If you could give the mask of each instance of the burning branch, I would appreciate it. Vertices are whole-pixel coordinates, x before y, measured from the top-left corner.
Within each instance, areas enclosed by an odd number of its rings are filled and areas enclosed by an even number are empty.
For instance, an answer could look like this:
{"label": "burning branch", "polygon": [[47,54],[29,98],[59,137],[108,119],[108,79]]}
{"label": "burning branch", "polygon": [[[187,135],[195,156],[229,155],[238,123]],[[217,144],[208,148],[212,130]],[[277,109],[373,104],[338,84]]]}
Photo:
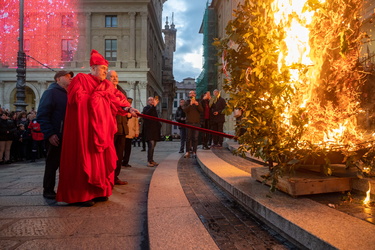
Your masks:
{"label": "burning branch", "polygon": [[[238,139],[242,146],[239,151],[247,151],[269,163],[278,163],[272,170],[275,178],[291,166],[302,164],[309,158],[324,155],[338,147],[344,151],[343,155],[356,155],[351,152],[361,149],[360,144],[374,138],[358,124],[358,118],[361,112],[361,101],[360,90],[364,81],[361,66],[358,61],[362,35],[360,31],[361,23],[358,16],[362,5],[362,0],[307,0],[261,0],[257,1],[246,1],[235,13],[235,19],[228,23],[226,39],[216,42],[221,53],[225,52],[225,70],[231,74],[224,87],[231,95],[227,111],[229,115],[235,107],[244,110],[242,119],[237,128],[246,128],[246,133]],[[329,161],[326,157],[325,165],[329,167]]]}

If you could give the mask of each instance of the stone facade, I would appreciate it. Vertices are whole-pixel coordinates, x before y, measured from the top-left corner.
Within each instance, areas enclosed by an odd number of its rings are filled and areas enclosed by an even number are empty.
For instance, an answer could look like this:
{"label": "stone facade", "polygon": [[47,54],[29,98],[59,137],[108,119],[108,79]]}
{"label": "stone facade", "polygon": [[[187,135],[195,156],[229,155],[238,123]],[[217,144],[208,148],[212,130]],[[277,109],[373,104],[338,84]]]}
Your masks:
{"label": "stone facade", "polygon": [[[189,92],[192,90],[196,91],[196,82],[194,78],[189,77],[182,80],[184,81],[181,82],[176,82],[176,89],[173,101],[173,108],[172,110],[173,116],[172,120],[176,121],[175,120],[175,116],[177,109],[179,106],[179,102],[181,99],[188,100],[189,98]],[[172,128],[171,134],[180,134],[180,132],[178,126],[173,125]]]}
{"label": "stone facade", "polygon": [[[104,1],[80,0],[77,15],[79,32],[78,43],[78,48],[71,61],[60,62],[61,68],[78,73],[89,73],[89,62],[91,49],[95,49],[105,57],[108,49],[106,45],[108,40],[115,41],[116,45],[115,51],[116,60],[109,60],[109,70],[116,70],[119,76],[119,83],[126,91],[129,97],[134,99],[133,106],[141,111],[147,103],[147,97],[157,95],[163,98],[164,87],[162,82],[169,82],[173,77],[173,73],[163,78],[162,74],[163,56],[165,45],[162,35],[162,11],[165,0],[116,1]],[[55,72],[39,65],[33,67],[31,62],[27,64],[26,83],[26,95],[27,111],[38,107],[40,98],[43,93],[53,81]],[[0,103],[2,107],[11,110],[15,110],[16,74],[16,69],[0,65]],[[106,21],[108,17],[116,19],[116,25],[108,27]],[[162,113],[162,104],[158,110]],[[165,109],[172,109],[166,105]],[[54,68],[55,71],[61,70]]]}

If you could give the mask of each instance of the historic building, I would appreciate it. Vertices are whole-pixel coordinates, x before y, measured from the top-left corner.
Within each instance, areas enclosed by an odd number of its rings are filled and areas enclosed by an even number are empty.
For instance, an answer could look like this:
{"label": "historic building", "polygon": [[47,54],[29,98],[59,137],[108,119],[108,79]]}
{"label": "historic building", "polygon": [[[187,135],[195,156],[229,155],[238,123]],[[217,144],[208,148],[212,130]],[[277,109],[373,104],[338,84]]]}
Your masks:
{"label": "historic building", "polygon": [[[221,57],[217,56],[217,51],[213,44],[214,38],[223,39],[226,35],[225,29],[229,20],[233,19],[233,12],[243,0],[231,0],[227,1],[219,0],[212,0],[207,5],[199,32],[203,34],[203,68],[201,73],[197,80],[197,91],[200,95],[206,91],[212,92],[215,89],[222,90],[225,75],[221,73],[221,67],[217,67],[220,62],[221,64]],[[233,134],[234,132],[235,119],[231,116],[227,116],[224,126],[224,132]],[[221,91],[222,97],[226,98],[227,96],[224,91]]]}
{"label": "historic building", "polygon": [[[159,96],[162,104],[158,107],[161,114],[167,119],[171,115],[174,84],[173,71],[173,53],[175,49],[176,30],[173,24],[169,28],[168,23],[163,31],[162,30],[162,11],[165,0],[117,1],[103,1],[81,0],[76,2],[76,10],[70,5],[71,11],[55,9],[53,13],[41,13],[36,7],[33,11],[28,6],[24,12],[25,25],[24,50],[27,57],[26,66],[26,110],[37,109],[41,95],[53,81],[54,72],[62,69],[72,71],[76,73],[89,73],[89,65],[90,53],[92,49],[99,51],[109,62],[109,70],[116,70],[119,76],[119,83],[134,100],[132,105],[141,111],[146,104],[148,96]],[[0,103],[2,107],[11,110],[15,110],[16,94],[16,67],[15,62],[0,61]],[[32,35],[29,31],[36,22],[43,19],[36,29],[45,25],[45,30],[40,29]],[[0,54],[4,55],[8,49],[0,46]],[[57,21],[48,23],[52,15]],[[41,50],[43,54],[33,53]],[[166,41],[164,41],[162,32],[165,34]],[[54,40],[55,46],[51,47]],[[50,59],[54,57],[55,61]]]}
{"label": "historic building", "polygon": [[[181,82],[176,82],[176,86],[175,93],[173,101],[173,111],[172,109],[173,117],[174,122],[175,120],[175,116],[177,109],[179,106],[179,101],[182,99],[186,100],[189,99],[189,92],[192,90],[196,91],[196,83],[194,78],[189,77],[182,80],[184,81]],[[180,134],[180,132],[178,126],[174,125],[173,124],[171,134]]]}

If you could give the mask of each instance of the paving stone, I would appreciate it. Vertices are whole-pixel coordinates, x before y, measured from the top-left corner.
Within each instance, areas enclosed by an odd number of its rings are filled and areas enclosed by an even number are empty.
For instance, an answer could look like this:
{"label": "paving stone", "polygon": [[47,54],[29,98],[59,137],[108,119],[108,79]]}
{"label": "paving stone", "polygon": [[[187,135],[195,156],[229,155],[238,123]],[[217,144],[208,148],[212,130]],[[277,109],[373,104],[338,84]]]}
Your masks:
{"label": "paving stone", "polygon": [[[80,209],[79,207],[69,206],[71,207],[55,206],[20,206],[14,206],[10,207],[6,207],[2,209],[0,214],[0,218],[14,218],[18,219],[23,218],[27,218],[48,217],[56,217],[71,216],[75,213],[73,212]],[[82,216],[82,213],[80,213],[79,216]]]}
{"label": "paving stone", "polygon": [[18,220],[6,228],[0,231],[0,235],[3,237],[14,237],[37,236],[65,236],[72,235],[76,230],[79,225],[83,223],[83,219],[75,217],[76,218],[44,218],[26,219],[22,219]]}
{"label": "paving stone", "polygon": [[236,202],[215,186],[215,185],[202,171],[195,160],[189,159],[181,158],[178,165],[178,172],[181,185],[184,190],[186,196],[207,230],[211,235],[220,249],[271,249],[275,248],[284,249],[291,249],[295,248],[291,243],[288,245],[284,243],[288,242],[280,236],[283,240],[276,239],[274,235],[270,235],[267,231],[266,226],[252,218]]}
{"label": "paving stone", "polygon": [[0,249],[14,249],[14,247],[18,245],[21,242],[14,240],[0,240]]}
{"label": "paving stone", "polygon": [[34,249],[52,249],[60,250],[73,249],[73,250],[84,249],[135,249],[133,250],[143,249],[140,243],[142,239],[140,236],[126,236],[128,237],[120,236],[110,236],[102,237],[99,235],[95,237],[89,237],[71,238],[73,237],[57,239],[56,238],[50,239],[39,239],[29,240],[25,242],[17,248],[17,250]]}
{"label": "paving stone", "polygon": [[[148,249],[148,236],[146,220],[147,199],[149,183],[155,168],[147,168],[147,152],[141,152],[141,148],[133,148],[130,160],[131,168],[122,168],[120,178],[129,181],[128,185],[114,187],[113,193],[108,202],[97,203],[92,207],[85,207],[71,206],[64,203],[58,203],[53,200],[47,200],[42,197],[43,187],[42,189],[45,162],[42,158],[34,163],[26,162],[20,162],[0,167],[0,249],[113,249]],[[160,142],[155,149],[155,160],[159,162],[173,152],[179,143],[170,143]]]}

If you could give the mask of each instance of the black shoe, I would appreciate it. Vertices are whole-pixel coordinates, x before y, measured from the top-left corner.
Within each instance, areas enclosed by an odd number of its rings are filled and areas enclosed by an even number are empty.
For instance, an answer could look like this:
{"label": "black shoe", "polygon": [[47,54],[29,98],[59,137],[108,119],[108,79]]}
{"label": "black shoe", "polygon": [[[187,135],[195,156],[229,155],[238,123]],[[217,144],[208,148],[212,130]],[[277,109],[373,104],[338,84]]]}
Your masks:
{"label": "black shoe", "polygon": [[106,196],[102,197],[97,197],[93,199],[92,200],[92,201],[97,202],[103,202],[108,201],[108,197],[104,197]]}
{"label": "black shoe", "polygon": [[147,151],[144,149],[140,150],[143,151]]}
{"label": "black shoe", "polygon": [[126,164],[125,167],[133,167],[129,164]]}
{"label": "black shoe", "polygon": [[55,199],[56,197],[56,193],[53,191],[44,191],[43,193],[43,197],[47,199]]}
{"label": "black shoe", "polygon": [[184,153],[184,151],[182,150],[180,150],[179,153]]}
{"label": "black shoe", "polygon": [[71,203],[70,205],[77,206],[86,207],[90,207],[96,204],[95,203],[93,200],[92,200],[88,201],[82,202]]}

